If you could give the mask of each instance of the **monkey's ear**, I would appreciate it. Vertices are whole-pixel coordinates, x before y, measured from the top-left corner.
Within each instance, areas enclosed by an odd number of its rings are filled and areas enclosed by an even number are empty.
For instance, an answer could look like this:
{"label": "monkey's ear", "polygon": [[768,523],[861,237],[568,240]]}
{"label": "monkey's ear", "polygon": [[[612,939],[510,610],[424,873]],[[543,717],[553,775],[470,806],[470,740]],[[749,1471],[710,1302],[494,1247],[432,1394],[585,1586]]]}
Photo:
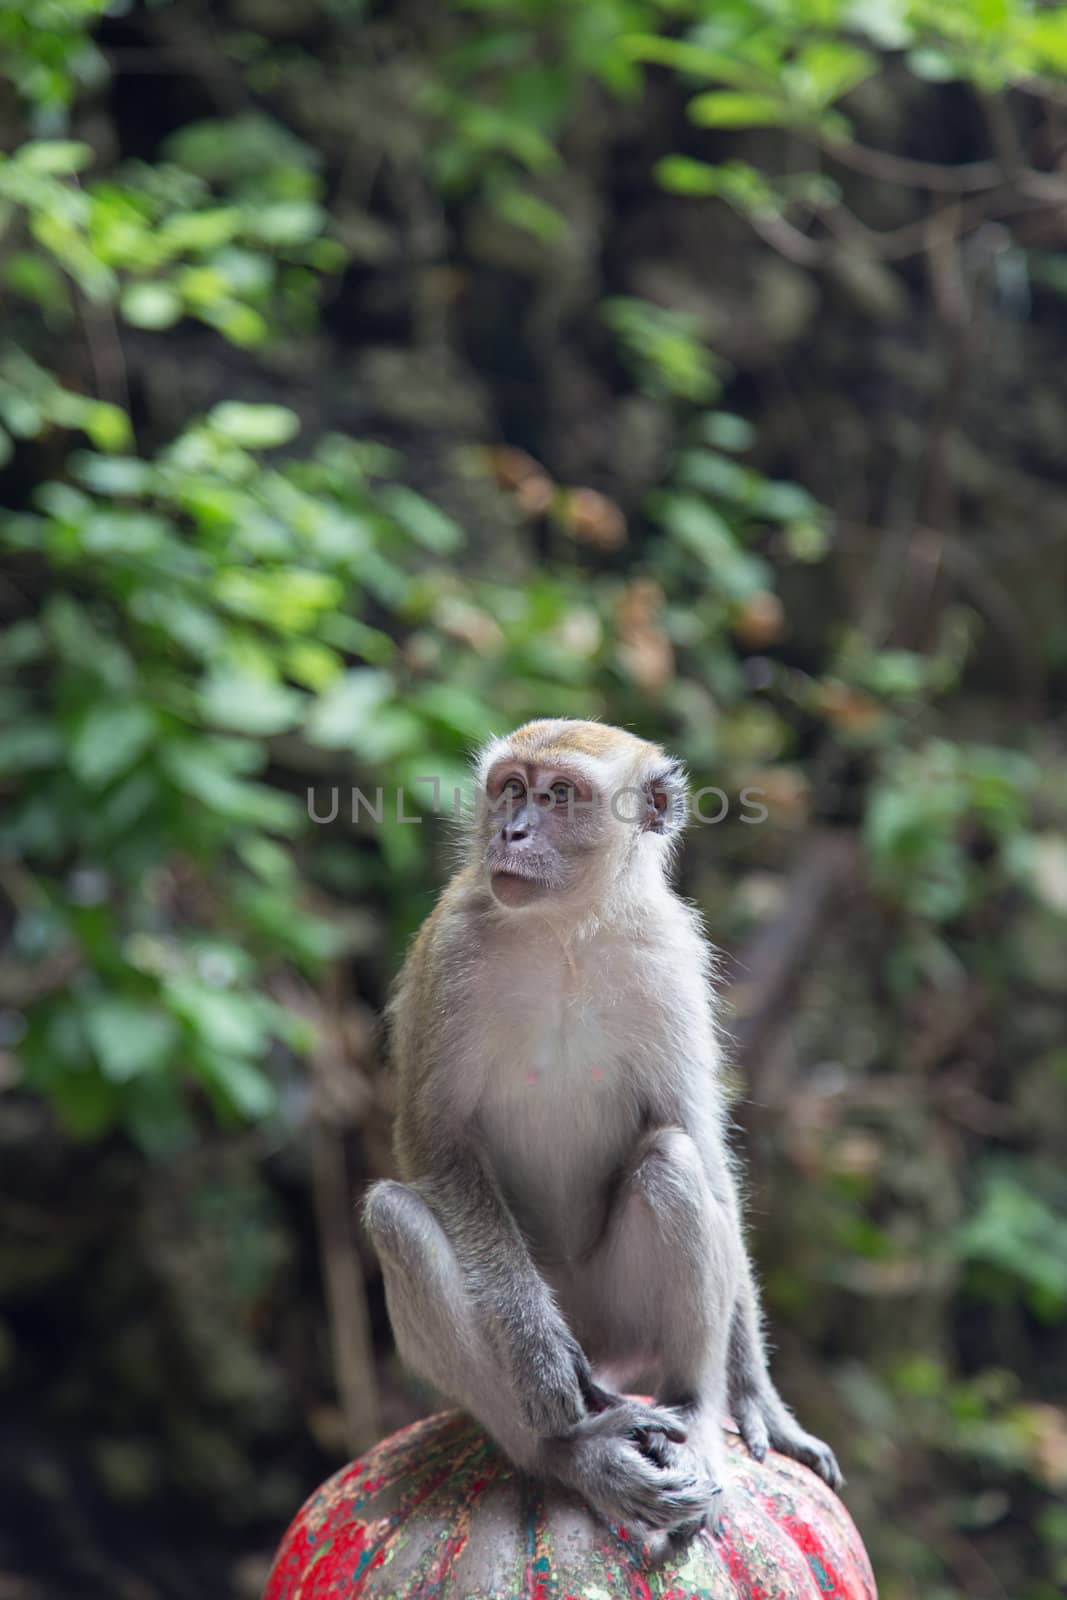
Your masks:
{"label": "monkey's ear", "polygon": [[684,826],[686,811],[687,785],[683,767],[679,761],[667,761],[657,766],[646,778],[644,785],[645,800],[644,829],[663,835],[675,834]]}

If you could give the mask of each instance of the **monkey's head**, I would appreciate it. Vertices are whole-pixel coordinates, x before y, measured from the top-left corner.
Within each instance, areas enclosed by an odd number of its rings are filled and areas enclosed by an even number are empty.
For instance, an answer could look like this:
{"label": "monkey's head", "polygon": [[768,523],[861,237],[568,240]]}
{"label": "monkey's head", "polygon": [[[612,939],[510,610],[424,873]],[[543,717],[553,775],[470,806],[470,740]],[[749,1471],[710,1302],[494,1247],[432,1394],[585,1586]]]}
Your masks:
{"label": "monkey's head", "polygon": [[614,727],[569,718],[533,721],[485,746],[478,764],[478,795],[475,848],[497,904],[510,909],[557,904],[568,909],[590,908],[612,892],[626,873],[636,867],[663,870],[670,844],[684,825],[686,788],[683,768],[658,746]]}

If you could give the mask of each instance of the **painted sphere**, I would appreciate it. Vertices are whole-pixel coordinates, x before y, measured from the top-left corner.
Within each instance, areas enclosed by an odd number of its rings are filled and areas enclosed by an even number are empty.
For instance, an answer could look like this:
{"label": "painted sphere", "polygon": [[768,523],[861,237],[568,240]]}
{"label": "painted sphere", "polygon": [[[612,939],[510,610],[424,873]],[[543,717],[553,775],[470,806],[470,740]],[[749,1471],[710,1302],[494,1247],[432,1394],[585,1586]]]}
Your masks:
{"label": "painted sphere", "polygon": [[293,1521],[275,1558],[263,1600],[512,1600],[877,1600],[874,1579],[862,1542],[842,1502],[807,1468],[772,1452],[763,1464],[755,1462],[735,1434],[726,1432],[733,1468],[721,1536],[699,1535],[681,1557],[652,1566],[640,1541],[622,1526],[601,1523],[570,1493],[537,1485],[516,1471],[474,1422],[456,1411],[430,1417],[389,1437],[331,1478],[311,1496]]}

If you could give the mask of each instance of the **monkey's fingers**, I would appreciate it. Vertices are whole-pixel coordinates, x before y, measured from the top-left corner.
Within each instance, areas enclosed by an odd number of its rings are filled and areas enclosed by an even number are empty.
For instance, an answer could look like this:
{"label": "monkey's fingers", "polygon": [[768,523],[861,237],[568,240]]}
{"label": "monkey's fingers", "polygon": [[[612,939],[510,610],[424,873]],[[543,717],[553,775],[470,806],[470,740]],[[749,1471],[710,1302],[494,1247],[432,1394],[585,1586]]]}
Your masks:
{"label": "monkey's fingers", "polygon": [[844,1487],[845,1480],[831,1447],[808,1434],[802,1444],[794,1444],[789,1453],[816,1472],[836,1493]]}
{"label": "monkey's fingers", "polygon": [[821,1440],[802,1429],[790,1417],[787,1421],[771,1418],[769,1428],[770,1442],[774,1449],[800,1462],[813,1470],[836,1492],[840,1492],[845,1482],[833,1451]]}
{"label": "monkey's fingers", "polygon": [[717,1507],[721,1501],[722,1488],[682,1465],[666,1469],[652,1469],[640,1483],[631,1486],[628,1514],[648,1530],[674,1532],[718,1523]]}
{"label": "monkey's fingers", "polygon": [[634,1442],[639,1451],[654,1465],[665,1470],[670,1466],[674,1445],[659,1429],[635,1430]]}
{"label": "monkey's fingers", "polygon": [[666,1531],[706,1519],[719,1491],[699,1462],[680,1453],[663,1469],[642,1453],[628,1436],[618,1433],[620,1407],[599,1415],[588,1417],[566,1437],[543,1442],[543,1462],[549,1473],[576,1489],[608,1522],[636,1525],[647,1532]]}
{"label": "monkey's fingers", "polygon": [[646,1454],[657,1451],[653,1439],[661,1439],[681,1444],[688,1438],[688,1430],[679,1416],[671,1409],[616,1395],[612,1403],[602,1415],[608,1419],[611,1432],[628,1437]]}
{"label": "monkey's fingers", "polygon": [[661,1434],[674,1443],[684,1443],[688,1437],[688,1429],[682,1419],[670,1408],[628,1401],[628,1405],[634,1409],[634,1429],[641,1434],[653,1433]]}
{"label": "monkey's fingers", "polygon": [[686,1435],[674,1414],[663,1408],[648,1406],[624,1397],[617,1397],[614,1402],[601,1411],[591,1412],[575,1424],[568,1432],[568,1437],[611,1440],[635,1447],[641,1435],[655,1430],[679,1443],[684,1441]]}

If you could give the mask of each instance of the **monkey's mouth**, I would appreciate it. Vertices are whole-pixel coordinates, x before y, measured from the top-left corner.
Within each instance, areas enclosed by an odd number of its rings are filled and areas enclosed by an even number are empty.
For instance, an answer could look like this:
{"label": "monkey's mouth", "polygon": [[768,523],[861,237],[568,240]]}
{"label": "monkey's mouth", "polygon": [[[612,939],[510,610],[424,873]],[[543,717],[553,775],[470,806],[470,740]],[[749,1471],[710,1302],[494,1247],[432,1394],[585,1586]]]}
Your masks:
{"label": "monkey's mouth", "polygon": [[539,872],[535,863],[525,860],[517,860],[513,858],[505,858],[491,863],[490,870],[491,876],[508,876],[543,882],[547,881],[543,873]]}
{"label": "monkey's mouth", "polygon": [[495,899],[506,905],[522,904],[550,890],[552,885],[533,863],[506,859],[492,864],[490,868],[490,886]]}

